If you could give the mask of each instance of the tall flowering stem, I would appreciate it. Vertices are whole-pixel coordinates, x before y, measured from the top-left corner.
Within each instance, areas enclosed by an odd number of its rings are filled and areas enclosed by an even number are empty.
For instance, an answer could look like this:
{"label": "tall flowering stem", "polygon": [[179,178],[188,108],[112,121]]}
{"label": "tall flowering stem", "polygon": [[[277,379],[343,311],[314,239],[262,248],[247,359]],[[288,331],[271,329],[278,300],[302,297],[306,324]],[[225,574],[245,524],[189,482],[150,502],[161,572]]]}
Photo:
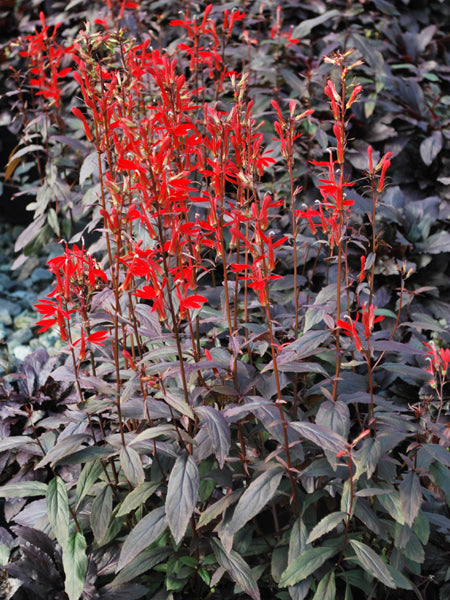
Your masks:
{"label": "tall flowering stem", "polygon": [[274,125],[279,138],[282,155],[288,169],[290,186],[290,202],[292,226],[292,241],[294,286],[294,337],[297,338],[299,326],[298,287],[297,258],[297,244],[298,226],[295,205],[296,196],[301,189],[295,188],[293,171],[294,163],[294,141],[300,137],[296,130],[301,121],[307,117],[313,114],[314,110],[310,109],[305,111],[298,115],[295,115],[296,101],[289,102],[289,117],[287,122],[283,117],[278,103],[273,99],[271,103],[277,114],[278,119]]}
{"label": "tall flowering stem", "polygon": [[[357,61],[346,67],[347,58],[352,54],[352,50],[343,54],[339,52],[324,60],[338,67],[339,71],[340,92],[338,93],[332,80],[328,80],[325,89],[325,93],[329,99],[333,114],[333,130],[336,140],[336,160],[333,160],[331,152],[328,163],[314,163],[328,168],[328,179],[321,180],[320,189],[326,208],[331,208],[330,235],[331,249],[336,243],[337,247],[337,282],[336,305],[336,322],[339,323],[341,316],[341,298],[343,278],[342,266],[343,262],[344,242],[350,208],[354,202],[345,199],[345,188],[352,184],[345,182],[344,169],[344,160],[346,144],[346,131],[348,111],[362,89],[362,85],[355,85],[348,100],[346,100],[347,88],[347,77],[350,70],[360,65],[362,61]],[[341,364],[340,330],[338,325],[335,333],[336,345],[336,366],[332,394],[335,402],[337,398],[337,388]]]}

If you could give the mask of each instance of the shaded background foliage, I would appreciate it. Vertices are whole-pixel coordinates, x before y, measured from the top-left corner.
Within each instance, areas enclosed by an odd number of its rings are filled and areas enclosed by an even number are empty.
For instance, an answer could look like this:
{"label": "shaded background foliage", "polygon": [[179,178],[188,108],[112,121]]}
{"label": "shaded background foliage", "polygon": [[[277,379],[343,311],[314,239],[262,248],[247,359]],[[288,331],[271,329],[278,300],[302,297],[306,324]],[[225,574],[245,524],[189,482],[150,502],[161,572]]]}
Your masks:
{"label": "shaded background foliage", "polygon": [[[322,90],[331,68],[322,58],[353,47],[364,63],[355,73],[364,90],[349,119],[345,175],[357,184],[346,192],[355,203],[352,212],[353,243],[347,249],[348,264],[358,274],[361,248],[372,233],[366,179],[368,144],[380,157],[392,151],[389,185],[377,209],[376,229],[383,232],[375,263],[374,302],[385,318],[373,343],[375,351],[386,355],[376,374],[376,404],[384,441],[379,449],[371,437],[355,448],[354,460],[360,487],[343,567],[335,571],[346,515],[352,513],[347,466],[335,464],[340,441],[357,437],[361,420],[368,426],[366,380],[360,363],[342,373],[338,404],[331,406],[322,372],[334,373],[326,318],[333,313],[335,269],[328,267],[326,247],[318,254],[306,222],[297,233],[303,250],[299,255],[301,330],[294,357],[281,353],[287,398],[294,397],[289,434],[297,469],[301,516],[291,510],[289,479],[275,459],[263,461],[260,456],[283,454],[282,428],[272,401],[274,389],[266,327],[256,328],[252,348],[257,373],[242,361],[238,390],[232,388],[228,342],[220,314],[220,294],[205,277],[203,291],[212,304],[200,333],[207,337],[210,322],[218,329],[213,350],[213,367],[226,375],[212,380],[203,405],[195,402],[197,452],[189,455],[177,442],[173,425],[184,422],[176,397],[153,396],[144,419],[131,373],[126,374],[124,418],[139,425],[129,429],[126,447],[117,442],[118,422],[113,403],[105,405],[110,381],[85,381],[86,407],[74,412],[73,379],[53,351],[58,337],[47,332],[38,337],[44,347],[20,363],[5,355],[6,373],[2,380],[1,494],[5,499],[0,547],[6,567],[3,573],[6,598],[113,598],[238,597],[242,588],[250,597],[307,598],[395,597],[450,598],[448,564],[449,519],[448,396],[444,393],[441,410],[430,385],[423,340],[449,348],[449,217],[450,175],[448,154],[450,115],[448,24],[450,10],[446,2],[326,2],[282,2],[280,13],[274,3],[214,3],[209,18],[220,23],[225,8],[245,11],[223,52],[223,63],[229,71],[249,72],[245,98],[254,100],[253,114],[264,119],[264,141],[276,163],[265,170],[261,185],[277,200],[289,199],[289,177],[274,135],[273,98],[288,112],[288,98],[298,99],[302,110],[314,108],[314,116],[302,125],[302,137],[297,140],[293,175],[301,190],[301,202],[311,207],[319,196],[320,174],[309,161],[322,159],[327,148],[336,146],[328,99]],[[15,268],[24,276],[49,257],[49,242],[61,237],[81,243],[81,232],[91,245],[102,220],[92,207],[98,180],[80,121],[68,109],[80,105],[80,91],[70,76],[61,80],[63,115],[51,122],[35,108],[27,85],[17,94],[26,72],[25,60],[10,43],[11,30],[22,36],[32,34],[44,9],[48,25],[62,20],[58,43],[71,44],[84,23],[108,15],[105,2],[72,1],[68,3],[20,2],[4,6],[2,64],[2,134],[4,171],[2,212],[29,221],[17,240]],[[206,5],[193,2],[141,2],[138,12],[126,9],[120,24],[140,42],[150,34],[152,45],[173,52],[189,82],[204,85],[202,101],[215,102],[227,112],[233,104],[233,90],[225,80],[222,90],[205,69],[195,73],[179,44],[190,45],[186,27],[169,25],[187,12],[201,20]],[[281,247],[276,270],[284,278],[274,284],[271,296],[277,344],[293,343],[292,254],[290,247]],[[269,224],[277,240],[292,230],[288,208]],[[115,61],[117,46],[95,48],[97,61]],[[159,337],[158,323],[142,310],[142,327]],[[151,346],[151,335],[146,348],[157,373],[161,346]],[[200,536],[184,534],[193,509],[193,504]],[[116,486],[107,484],[106,469],[121,471]],[[69,522],[72,556],[79,571],[67,567]],[[17,207],[32,201],[32,209],[19,217]],[[176,353],[163,345],[169,362],[177,364]],[[185,498],[179,523],[170,518]],[[121,2],[111,1],[108,9],[118,16]],[[215,39],[204,36],[205,50],[212,51]],[[305,373],[298,366],[299,358],[308,361]],[[83,535],[74,530],[74,513]],[[86,414],[95,420],[89,432]],[[50,245],[50,256],[61,252]],[[100,442],[99,426],[107,438]]]}

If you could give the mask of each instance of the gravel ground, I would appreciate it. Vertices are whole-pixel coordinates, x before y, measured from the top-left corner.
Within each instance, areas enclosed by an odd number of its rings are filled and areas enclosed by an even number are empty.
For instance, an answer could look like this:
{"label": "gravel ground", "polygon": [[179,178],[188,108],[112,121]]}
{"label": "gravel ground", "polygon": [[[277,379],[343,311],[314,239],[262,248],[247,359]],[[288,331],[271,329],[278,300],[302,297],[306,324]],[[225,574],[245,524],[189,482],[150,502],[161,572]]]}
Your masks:
{"label": "gravel ground", "polygon": [[61,248],[57,243],[48,245],[43,253],[32,257],[19,269],[12,272],[11,268],[16,256],[14,245],[15,241],[24,228],[20,226],[0,222],[0,377],[15,370],[20,363],[27,355],[39,348],[44,347],[49,351],[54,348],[58,341],[57,331],[49,331],[44,334],[38,335],[38,328],[35,324],[39,317],[32,306],[38,299],[46,296],[52,289],[53,276],[46,270],[46,262],[52,256],[61,254]]}

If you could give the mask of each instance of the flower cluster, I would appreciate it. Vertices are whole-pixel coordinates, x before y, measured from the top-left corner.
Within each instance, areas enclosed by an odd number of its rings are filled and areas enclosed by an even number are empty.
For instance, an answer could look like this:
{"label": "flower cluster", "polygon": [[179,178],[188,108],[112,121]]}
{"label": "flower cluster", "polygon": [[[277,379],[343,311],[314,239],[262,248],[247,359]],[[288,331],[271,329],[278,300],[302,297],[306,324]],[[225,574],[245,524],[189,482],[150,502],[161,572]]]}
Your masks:
{"label": "flower cluster", "polygon": [[[61,256],[48,260],[49,271],[55,275],[56,283],[54,290],[44,299],[35,304],[36,310],[45,317],[36,323],[40,326],[39,333],[44,332],[55,325],[58,325],[62,341],[69,341],[74,346],[80,343],[79,361],[85,358],[86,341],[93,345],[102,345],[103,340],[110,334],[107,330],[91,331],[88,315],[92,294],[101,289],[108,280],[106,274],[100,267],[92,256],[85,251],[84,244],[80,249],[76,244],[71,248],[66,244],[65,253]],[[74,339],[72,332],[74,326],[81,330],[79,339]],[[77,316],[82,318],[74,322],[72,318]]]}
{"label": "flower cluster", "polygon": [[436,348],[436,342],[432,341],[429,343],[423,342],[428,349],[427,354],[428,367],[427,370],[430,375],[430,385],[434,388],[438,387],[437,381],[444,382],[446,378],[448,367],[450,363],[450,349],[446,348]]}
{"label": "flower cluster", "polygon": [[29,65],[28,72],[32,75],[28,82],[35,91],[35,96],[41,96],[49,101],[49,106],[54,105],[58,110],[60,106],[62,93],[61,81],[72,72],[71,64],[74,51],[73,45],[65,46],[57,41],[57,33],[62,23],[57,23],[50,34],[50,26],[46,25],[44,13],[39,14],[42,27],[41,31],[35,30],[34,34],[24,37],[22,41],[23,48],[18,54],[28,60]]}

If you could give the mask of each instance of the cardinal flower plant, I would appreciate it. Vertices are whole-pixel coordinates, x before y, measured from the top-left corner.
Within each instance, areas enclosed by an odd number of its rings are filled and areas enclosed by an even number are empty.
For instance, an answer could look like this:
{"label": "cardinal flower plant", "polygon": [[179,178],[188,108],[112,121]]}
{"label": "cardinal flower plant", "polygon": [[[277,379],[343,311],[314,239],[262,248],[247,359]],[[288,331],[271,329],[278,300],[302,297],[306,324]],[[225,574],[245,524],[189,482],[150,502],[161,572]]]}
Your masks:
{"label": "cardinal flower plant", "polygon": [[[28,427],[18,453],[35,458],[27,477],[22,470],[0,489],[3,498],[45,497],[39,519],[17,520],[16,535],[32,545],[56,544],[54,557],[44,556],[61,575],[69,600],[92,597],[94,587],[101,598],[212,598],[217,587],[224,599],[243,593],[256,600],[270,591],[278,598],[410,597],[418,592],[431,528],[448,528],[448,519],[430,510],[431,503],[449,499],[448,429],[443,421],[449,352],[436,335],[433,340],[403,334],[412,297],[405,284],[412,273],[399,262],[397,303],[383,303],[383,287],[378,278],[379,252],[385,248],[376,213],[389,183],[391,152],[381,154],[368,144],[358,174],[348,168],[347,156],[355,107],[364,97],[359,52],[337,50],[324,59],[320,115],[301,98],[286,99],[278,92],[263,103],[252,87],[253,72],[228,59],[238,36],[247,46],[249,62],[254,51],[245,10],[216,10],[210,3],[200,15],[187,9],[168,23],[182,38],[169,49],[155,45],[141,32],[134,38],[121,24],[139,13],[139,2],[107,2],[105,17],[88,22],[69,46],[58,40],[59,24],[49,28],[42,13],[34,34],[23,37],[20,56],[28,62],[29,92],[59,137],[69,125],[76,130],[81,167],[78,174],[84,198],[85,229],[47,262],[56,282],[47,296],[36,303],[38,334],[57,330],[60,340],[48,371],[56,397],[48,416],[27,403]],[[300,41],[284,28],[279,8],[270,33],[277,54],[291,51]],[[422,386],[415,402],[404,403],[396,397],[396,374]],[[29,555],[12,555],[6,570],[14,578]],[[63,85],[71,77],[71,113],[64,116]],[[62,209],[48,201],[39,211],[52,210],[54,232]],[[323,127],[328,148],[321,148],[313,141]],[[46,361],[41,353],[28,361]],[[403,365],[404,354],[415,362]]]}

